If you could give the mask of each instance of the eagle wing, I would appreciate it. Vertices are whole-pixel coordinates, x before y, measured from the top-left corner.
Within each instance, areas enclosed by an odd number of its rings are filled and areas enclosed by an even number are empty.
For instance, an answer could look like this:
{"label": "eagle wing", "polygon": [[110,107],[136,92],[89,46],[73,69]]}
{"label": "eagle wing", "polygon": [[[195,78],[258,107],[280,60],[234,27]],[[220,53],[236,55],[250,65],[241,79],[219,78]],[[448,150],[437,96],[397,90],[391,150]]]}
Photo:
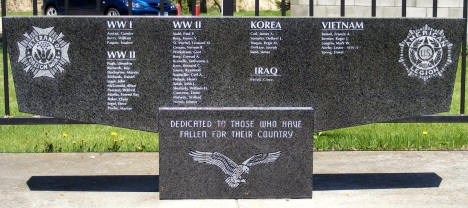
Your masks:
{"label": "eagle wing", "polygon": [[208,152],[192,151],[188,154],[193,158],[193,160],[198,162],[200,163],[204,163],[217,166],[218,167],[226,174],[230,176],[232,176],[234,172],[234,171],[238,166],[236,163],[229,158],[224,155],[215,151],[214,153]]}
{"label": "eagle wing", "polygon": [[280,151],[276,152],[268,153],[263,153],[257,154],[251,157],[242,163],[243,165],[251,167],[249,166],[251,166],[264,163],[271,163],[275,161],[280,157],[281,153]]}

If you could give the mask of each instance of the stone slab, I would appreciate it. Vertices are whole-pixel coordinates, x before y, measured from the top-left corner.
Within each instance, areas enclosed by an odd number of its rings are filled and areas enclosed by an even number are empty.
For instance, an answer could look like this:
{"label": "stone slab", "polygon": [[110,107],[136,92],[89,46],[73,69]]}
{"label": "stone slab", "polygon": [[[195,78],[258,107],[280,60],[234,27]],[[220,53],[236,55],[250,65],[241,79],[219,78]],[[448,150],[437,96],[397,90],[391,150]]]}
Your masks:
{"label": "stone slab", "polygon": [[[385,19],[353,18],[259,18],[237,17],[227,18],[152,17],[6,17],[8,44],[20,112],[157,132],[158,108],[162,106],[179,107],[302,107],[313,106],[316,111],[315,130],[319,131],[449,111],[463,31],[463,19],[413,19],[409,18]],[[418,50],[425,52],[424,41],[414,42],[411,52],[409,47],[418,37],[432,35],[434,41],[427,51],[432,54],[431,58],[421,59]],[[43,42],[43,59],[37,54],[40,45],[33,39],[42,36],[50,37],[61,34],[57,47]],[[419,72],[437,74],[428,76],[414,73],[419,63]],[[47,47],[53,48],[54,55],[47,54]]]}
{"label": "stone slab", "polygon": [[205,199],[228,198],[312,198],[312,186],[313,114],[312,108],[291,108],[287,109],[257,108],[248,110],[236,108],[191,108],[187,109],[173,108],[161,108],[160,127],[160,172],[159,185],[160,199]]}

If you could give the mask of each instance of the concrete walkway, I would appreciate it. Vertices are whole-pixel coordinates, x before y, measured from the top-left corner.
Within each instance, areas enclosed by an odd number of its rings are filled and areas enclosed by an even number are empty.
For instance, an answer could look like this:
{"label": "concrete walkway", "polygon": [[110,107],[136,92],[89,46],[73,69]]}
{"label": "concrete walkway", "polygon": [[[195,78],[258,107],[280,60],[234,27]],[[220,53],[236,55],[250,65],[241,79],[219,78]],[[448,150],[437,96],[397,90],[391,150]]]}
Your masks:
{"label": "concrete walkway", "polygon": [[0,154],[0,208],[36,207],[84,207],[88,208],[95,207],[182,207],[199,208],[218,207],[226,208],[317,207],[443,207],[468,207],[468,151],[460,152],[324,152],[314,153],[314,184],[313,199],[238,200],[159,200],[158,185],[158,153],[94,153],[32,154]]}

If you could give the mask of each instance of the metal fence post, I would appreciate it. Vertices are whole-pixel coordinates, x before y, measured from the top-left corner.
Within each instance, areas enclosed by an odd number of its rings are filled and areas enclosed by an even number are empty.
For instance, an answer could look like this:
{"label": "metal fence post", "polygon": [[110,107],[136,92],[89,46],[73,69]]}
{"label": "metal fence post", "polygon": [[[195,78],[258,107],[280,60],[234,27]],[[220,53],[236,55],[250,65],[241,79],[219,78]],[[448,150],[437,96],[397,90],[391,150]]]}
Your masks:
{"label": "metal fence post", "polygon": [[3,65],[4,85],[4,92],[5,116],[6,116],[10,115],[9,102],[9,97],[8,68],[7,44],[7,39],[4,21],[3,20],[5,15],[6,17],[6,9],[7,11],[6,4],[6,0],[1,0],[2,8],[2,23],[3,27],[2,36],[3,59]]}
{"label": "metal fence post", "polygon": [[65,10],[64,12],[66,16],[67,15],[69,14],[69,0],[65,0],[64,4]]}
{"label": "metal fence post", "polygon": [[437,7],[438,9],[437,3],[438,5],[437,0],[433,0],[433,17],[437,17],[437,9],[438,11]]}
{"label": "metal fence post", "polygon": [[255,0],[255,16],[259,16],[259,0]]}
{"label": "metal fence post", "polygon": [[128,0],[128,15],[132,15],[133,1],[134,0]]}
{"label": "metal fence post", "polygon": [[197,1],[196,0],[192,0],[191,5],[191,12],[192,16],[196,16],[196,3]]}
{"label": "metal fence post", "polygon": [[402,17],[406,17],[406,11],[407,5],[406,0],[402,0]]}
{"label": "metal fence post", "polygon": [[467,17],[467,2],[468,0],[464,0],[463,5],[463,17],[465,21],[464,28],[462,51],[462,59],[461,78],[461,82],[460,101],[460,114],[464,114],[465,102],[465,92],[466,72],[466,57],[467,37],[467,22],[468,24]]}
{"label": "metal fence post", "polygon": [[314,16],[314,1],[313,0],[309,0],[309,16]]}
{"label": "metal fence post", "polygon": [[233,16],[234,12],[234,4],[233,0],[222,0],[222,16]]}
{"label": "metal fence post", "polygon": [[340,7],[340,13],[341,17],[344,17],[345,15],[345,0],[341,0]]}
{"label": "metal fence post", "polygon": [[371,7],[372,7],[371,11],[372,10],[371,14],[373,18],[374,17],[376,16],[376,0],[372,0]]}
{"label": "metal fence post", "polygon": [[285,9],[286,5],[286,0],[281,0],[281,12],[282,16],[286,16],[286,7]]}
{"label": "metal fence post", "polygon": [[38,13],[37,0],[34,0],[32,1],[33,5],[33,15],[36,16],[38,15]]}
{"label": "metal fence post", "polygon": [[164,16],[164,6],[165,0],[160,0],[159,8],[160,12],[159,10],[159,16]]}

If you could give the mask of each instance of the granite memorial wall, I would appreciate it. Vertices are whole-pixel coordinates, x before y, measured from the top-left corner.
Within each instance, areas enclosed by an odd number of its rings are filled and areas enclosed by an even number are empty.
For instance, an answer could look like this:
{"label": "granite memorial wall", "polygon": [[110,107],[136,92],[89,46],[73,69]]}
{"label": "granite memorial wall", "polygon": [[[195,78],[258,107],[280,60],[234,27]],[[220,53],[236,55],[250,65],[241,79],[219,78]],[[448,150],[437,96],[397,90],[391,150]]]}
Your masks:
{"label": "granite memorial wall", "polygon": [[160,18],[138,17],[8,17],[4,19],[19,108],[21,112],[150,131],[158,131],[157,123],[159,114],[158,108],[162,106],[171,107],[315,107],[315,130],[324,130],[448,111],[450,105],[463,31],[463,19],[408,19],[300,18],[203,18],[181,17]]}

